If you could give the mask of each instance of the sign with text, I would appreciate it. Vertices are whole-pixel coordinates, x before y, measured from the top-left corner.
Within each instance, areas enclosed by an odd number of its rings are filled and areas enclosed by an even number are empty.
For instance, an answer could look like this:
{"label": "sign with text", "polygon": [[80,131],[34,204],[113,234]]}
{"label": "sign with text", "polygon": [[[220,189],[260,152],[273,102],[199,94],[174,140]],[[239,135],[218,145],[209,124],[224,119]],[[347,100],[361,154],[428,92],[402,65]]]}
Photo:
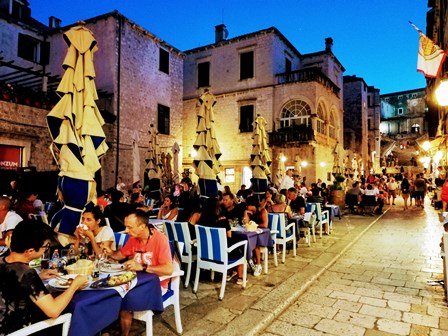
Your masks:
{"label": "sign with text", "polygon": [[10,146],[4,145],[0,145],[0,170],[19,170],[22,164],[22,147]]}

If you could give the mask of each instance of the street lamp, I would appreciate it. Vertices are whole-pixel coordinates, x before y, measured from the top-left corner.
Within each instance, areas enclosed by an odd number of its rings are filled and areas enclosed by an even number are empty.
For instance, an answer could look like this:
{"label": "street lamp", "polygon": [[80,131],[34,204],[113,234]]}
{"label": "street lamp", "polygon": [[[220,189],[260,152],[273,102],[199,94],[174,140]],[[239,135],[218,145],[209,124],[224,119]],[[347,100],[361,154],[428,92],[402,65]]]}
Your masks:
{"label": "street lamp", "polygon": [[440,106],[448,106],[448,79],[444,79],[446,80],[442,80],[440,84],[436,90],[435,89],[435,94],[437,101]]}

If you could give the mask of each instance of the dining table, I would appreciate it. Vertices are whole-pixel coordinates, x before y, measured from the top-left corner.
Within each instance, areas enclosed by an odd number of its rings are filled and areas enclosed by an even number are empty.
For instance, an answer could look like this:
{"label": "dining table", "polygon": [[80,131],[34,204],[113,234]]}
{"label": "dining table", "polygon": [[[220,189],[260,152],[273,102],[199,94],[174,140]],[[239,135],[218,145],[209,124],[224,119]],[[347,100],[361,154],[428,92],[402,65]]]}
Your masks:
{"label": "dining table", "polygon": [[[151,310],[156,314],[163,312],[163,307],[162,292],[159,277],[154,274],[143,272],[137,272],[136,284],[130,290],[125,293],[121,292],[118,287],[109,287],[98,289],[92,289],[89,286],[82,290],[77,291],[73,297],[65,312],[72,313],[72,317],[69,332],[69,336],[93,336],[118,319],[120,310],[137,311]],[[56,296],[63,292],[50,288],[53,295]]]}
{"label": "dining table", "polygon": [[234,236],[237,241],[246,240],[248,241],[247,248],[247,256],[246,254],[247,260],[252,259],[253,255],[253,251],[257,246],[266,247],[273,247],[273,242],[271,236],[270,230],[267,228],[258,228],[257,231],[248,231],[242,226],[236,226],[232,228],[232,236]]}

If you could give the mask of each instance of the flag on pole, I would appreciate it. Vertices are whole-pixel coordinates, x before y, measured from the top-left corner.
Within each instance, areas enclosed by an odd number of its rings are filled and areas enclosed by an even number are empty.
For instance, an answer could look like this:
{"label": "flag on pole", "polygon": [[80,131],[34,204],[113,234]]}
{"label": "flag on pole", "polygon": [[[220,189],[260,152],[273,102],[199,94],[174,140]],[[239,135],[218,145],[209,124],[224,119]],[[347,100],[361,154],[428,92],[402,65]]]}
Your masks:
{"label": "flag on pole", "polygon": [[417,71],[422,72],[426,77],[433,78],[438,77],[442,68],[442,65],[446,57],[446,53],[437,45],[430,39],[417,27],[413,23],[409,21],[410,24],[418,31],[420,35],[417,67]]}

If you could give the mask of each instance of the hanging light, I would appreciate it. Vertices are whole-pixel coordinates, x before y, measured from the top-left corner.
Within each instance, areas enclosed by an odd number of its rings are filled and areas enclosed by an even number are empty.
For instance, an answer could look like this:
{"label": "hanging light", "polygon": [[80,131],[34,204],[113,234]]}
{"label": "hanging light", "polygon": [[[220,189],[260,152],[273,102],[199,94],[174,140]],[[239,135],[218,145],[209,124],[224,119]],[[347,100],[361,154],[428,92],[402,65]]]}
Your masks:
{"label": "hanging light", "polygon": [[448,106],[448,80],[446,79],[444,80],[442,80],[440,84],[436,90],[435,89],[435,94],[437,101],[440,106]]}

